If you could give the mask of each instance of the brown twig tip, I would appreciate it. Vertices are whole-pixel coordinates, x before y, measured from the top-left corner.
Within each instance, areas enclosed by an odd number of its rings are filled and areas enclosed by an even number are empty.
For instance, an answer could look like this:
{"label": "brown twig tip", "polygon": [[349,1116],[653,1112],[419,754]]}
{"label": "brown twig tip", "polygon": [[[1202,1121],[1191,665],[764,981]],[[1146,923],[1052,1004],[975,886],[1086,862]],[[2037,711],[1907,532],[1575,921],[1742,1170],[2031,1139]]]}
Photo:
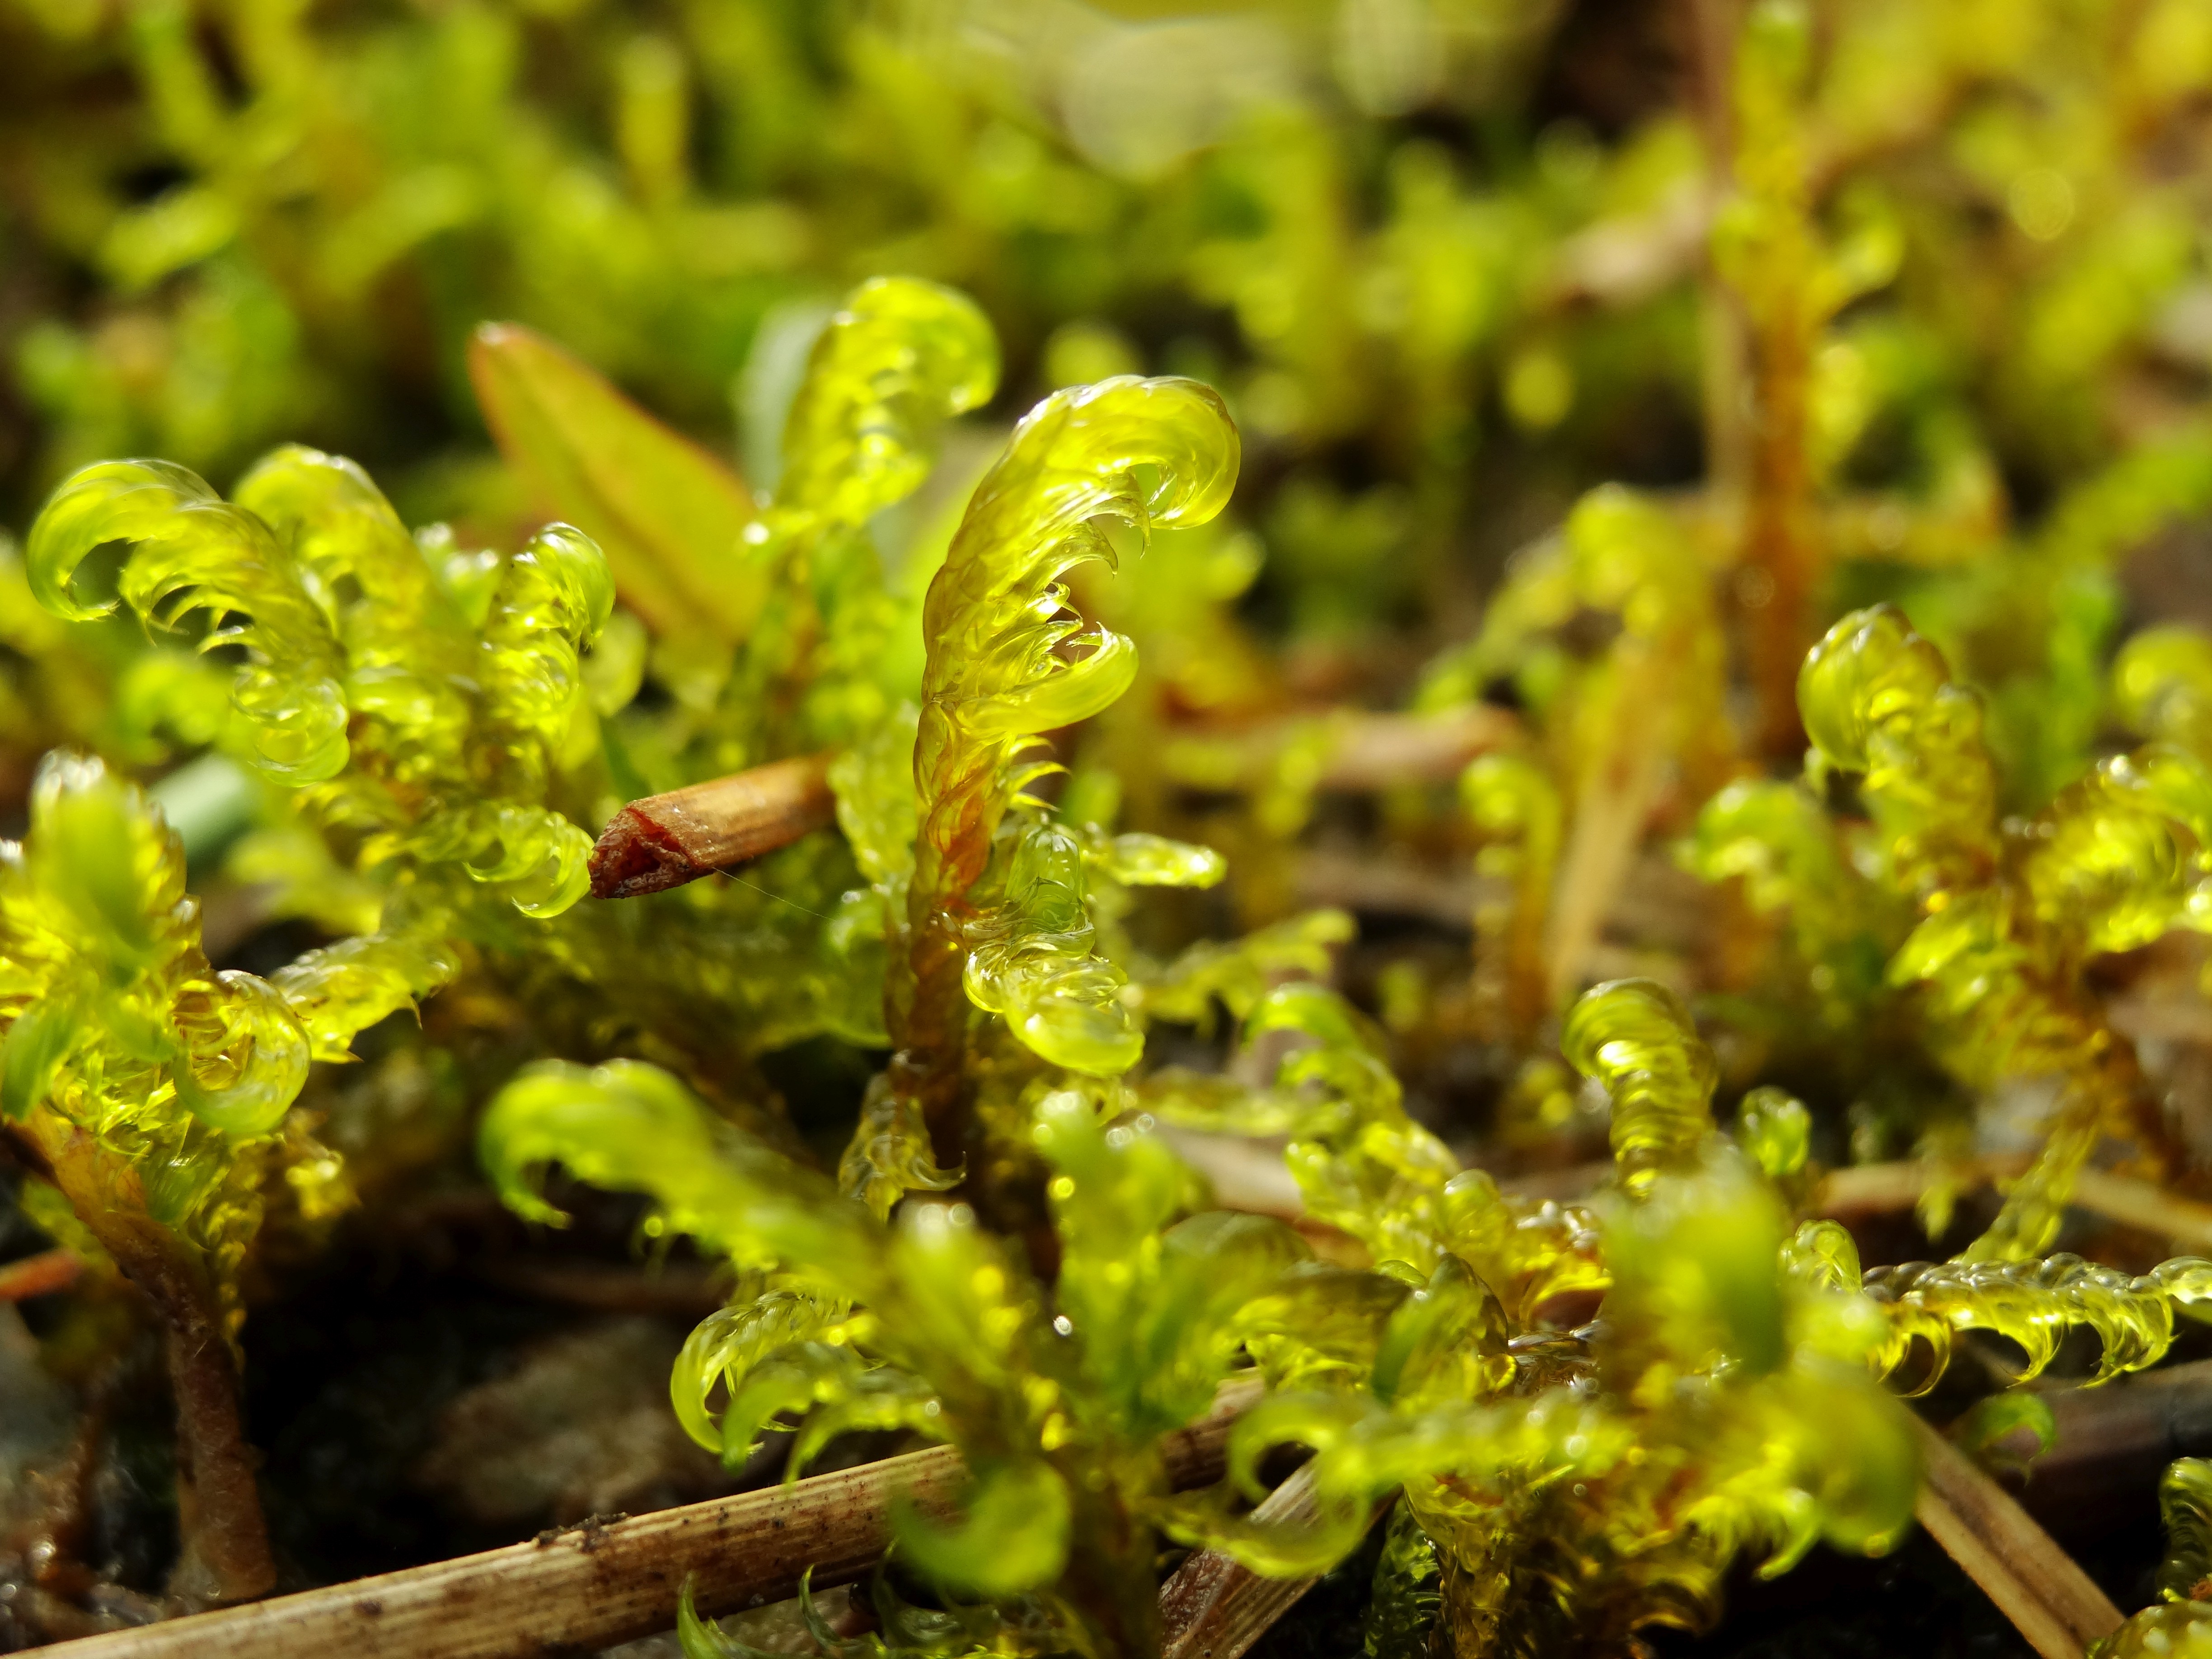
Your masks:
{"label": "brown twig tip", "polygon": [[81,1258],[67,1249],[58,1248],[0,1266],[0,1303],[15,1302],[64,1290],[75,1283],[84,1269]]}
{"label": "brown twig tip", "polygon": [[592,895],[602,899],[636,896],[681,885],[787,845],[833,820],[835,801],[828,782],[830,754],[786,759],[630,803],[617,812],[599,837],[590,859]]}

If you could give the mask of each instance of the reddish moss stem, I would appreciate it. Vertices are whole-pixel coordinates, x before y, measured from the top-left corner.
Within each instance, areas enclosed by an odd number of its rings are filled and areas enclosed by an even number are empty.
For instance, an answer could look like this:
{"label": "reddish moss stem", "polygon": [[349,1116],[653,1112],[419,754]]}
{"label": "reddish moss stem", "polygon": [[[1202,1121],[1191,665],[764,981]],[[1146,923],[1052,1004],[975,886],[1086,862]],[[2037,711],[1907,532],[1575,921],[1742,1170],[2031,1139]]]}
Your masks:
{"label": "reddish moss stem", "polygon": [[238,1602],[265,1595],[275,1585],[276,1574],[254,1475],[257,1459],[244,1434],[237,1375],[215,1287],[198,1252],[150,1216],[134,1171],[118,1165],[90,1134],[40,1110],[18,1129],[17,1140],[36,1170],[53,1182],[124,1274],[148,1297],[167,1328],[168,1366],[178,1415],[179,1526],[185,1546],[175,1588],[190,1599],[210,1603]]}
{"label": "reddish moss stem", "polygon": [[996,746],[969,744],[957,734],[951,714],[933,702],[923,708],[916,746],[915,776],[924,805],[908,904],[904,950],[904,973],[894,970],[885,988],[888,1028],[898,1048],[890,1069],[890,1084],[901,1098],[917,1109],[928,1127],[938,1167],[956,1169],[967,1151],[966,1080],[963,1069],[970,1007],[962,980],[967,957],[966,927],[975,912],[968,896],[984,874],[999,817],[994,795],[1001,755]]}
{"label": "reddish moss stem", "polygon": [[258,1599],[274,1588],[276,1576],[254,1474],[255,1455],[245,1438],[234,1372],[227,1344],[204,1317],[171,1321],[167,1353],[178,1414],[179,1524],[188,1548],[178,1589],[212,1602],[227,1603]]}

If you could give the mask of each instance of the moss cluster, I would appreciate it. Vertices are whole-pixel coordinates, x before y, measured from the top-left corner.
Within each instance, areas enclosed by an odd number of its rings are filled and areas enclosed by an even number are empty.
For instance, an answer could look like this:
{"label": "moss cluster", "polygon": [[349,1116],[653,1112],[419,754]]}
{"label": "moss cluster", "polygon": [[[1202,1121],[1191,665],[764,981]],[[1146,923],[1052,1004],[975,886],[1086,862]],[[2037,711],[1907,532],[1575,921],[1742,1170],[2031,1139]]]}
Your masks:
{"label": "moss cluster", "polygon": [[[0,1143],[26,1173],[23,1209],[104,1282],[135,1280],[167,1340],[183,1439],[185,1592],[238,1601],[273,1582],[234,1362],[257,1264],[380,1207],[472,1130],[481,1178],[518,1215],[562,1225],[549,1172],[642,1200],[653,1249],[687,1239],[728,1291],[675,1364],[676,1418],[733,1472],[786,1430],[790,1477],[860,1431],[956,1445],[972,1479],[954,1512],[896,1517],[905,1602],[845,1652],[1152,1654],[1162,1547],[1206,1547],[1277,1577],[1341,1568],[1390,1506],[1364,1624],[1375,1656],[1641,1653],[1640,1631],[1709,1626],[1730,1570],[1894,1545],[1919,1491],[1910,1409],[1964,1342],[1998,1341],[2023,1382],[2094,1338],[2088,1384],[2156,1364],[2212,1303],[2212,1265],[2069,1225],[2075,1183],[2099,1162],[2186,1191],[2206,1164],[2141,1004],[2199,1030],[2212,902],[2212,641],[2202,587],[2154,580],[2159,538],[2212,505],[2193,158],[2212,93],[2212,25],[2196,4],[1715,6],[1642,100],[1563,114],[1577,35],[1492,30],[1447,0],[1144,21],[1084,7],[781,5],[347,8],[0,0],[6,199],[45,309],[12,343],[28,425],[0,483],[26,521],[0,567],[0,744],[26,827],[0,848]],[[828,802],[744,868],[638,897],[589,898],[595,840],[631,804],[735,775],[825,780]],[[1825,1166],[1916,1159],[1947,1261],[1874,1265],[1820,1204]],[[430,1009],[368,1065],[467,1079],[465,1111],[327,1146],[315,1130],[363,1031]],[[2181,1462],[2163,1491],[2174,1557],[2113,1656],[2204,1644],[2205,1472]],[[1234,1381],[1257,1385],[1215,1489],[1174,1492],[1160,1446]],[[1262,1468],[1306,1448],[1310,1514],[1255,1516]],[[2010,1152],[2024,1173],[1960,1225],[1972,1159]],[[733,395],[744,468],[682,434]],[[1266,82],[1175,103],[1177,62]],[[1566,1202],[1524,1189],[1601,1150]],[[684,1607],[694,1659],[743,1650]],[[866,1084],[826,1101],[794,1056]],[[1969,1440],[2029,1421],[2001,1394]]]}

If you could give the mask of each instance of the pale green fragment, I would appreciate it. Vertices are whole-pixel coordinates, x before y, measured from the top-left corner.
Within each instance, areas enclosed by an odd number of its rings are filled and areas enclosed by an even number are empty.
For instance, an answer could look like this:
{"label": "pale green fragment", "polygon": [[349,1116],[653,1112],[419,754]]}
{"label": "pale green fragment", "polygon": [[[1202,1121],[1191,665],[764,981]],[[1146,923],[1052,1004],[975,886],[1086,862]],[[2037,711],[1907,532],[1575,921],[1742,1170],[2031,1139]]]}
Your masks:
{"label": "pale green fragment", "polygon": [[1971,1456],[1994,1473],[2031,1474],[2033,1461],[2048,1451],[2057,1439],[2057,1423],[2045,1398],[2027,1390],[2012,1390],[1988,1396],[1970,1410],[1949,1431],[1952,1438]]}
{"label": "pale green fragment", "polygon": [[1804,1103],[1778,1087],[1765,1085],[1747,1092],[1739,1108],[1736,1141],[1768,1178],[1779,1183],[1791,1182],[1804,1172],[1810,1152],[1811,1115]]}

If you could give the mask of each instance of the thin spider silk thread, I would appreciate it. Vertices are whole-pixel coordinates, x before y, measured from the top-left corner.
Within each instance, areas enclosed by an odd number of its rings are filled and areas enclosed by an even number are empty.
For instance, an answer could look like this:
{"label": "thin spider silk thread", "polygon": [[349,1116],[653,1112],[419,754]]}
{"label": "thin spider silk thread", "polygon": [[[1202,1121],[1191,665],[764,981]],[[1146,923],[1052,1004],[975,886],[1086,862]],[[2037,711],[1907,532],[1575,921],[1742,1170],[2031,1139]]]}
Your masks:
{"label": "thin spider silk thread", "polygon": [[764,896],[826,922],[834,919],[774,892],[738,875],[730,869],[721,869],[719,873]]}

